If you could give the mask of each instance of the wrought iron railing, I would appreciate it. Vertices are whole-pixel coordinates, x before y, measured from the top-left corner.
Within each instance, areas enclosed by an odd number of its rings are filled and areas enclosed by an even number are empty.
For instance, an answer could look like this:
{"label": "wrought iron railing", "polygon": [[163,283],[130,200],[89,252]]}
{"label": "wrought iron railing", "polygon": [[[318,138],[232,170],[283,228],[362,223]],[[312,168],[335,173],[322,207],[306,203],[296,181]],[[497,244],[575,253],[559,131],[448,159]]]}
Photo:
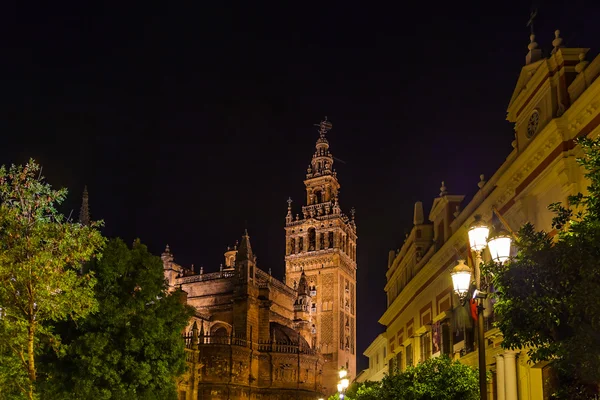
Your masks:
{"label": "wrought iron railing", "polygon": [[[274,341],[272,340],[255,342],[247,340],[243,335],[228,336],[214,335],[195,335],[191,332],[183,335],[186,349],[195,349],[204,346],[215,346],[224,345],[228,346],[249,347],[264,352],[295,354],[299,354],[318,355],[319,348],[311,348],[304,345],[286,341]],[[188,356],[190,362],[193,359]]]}

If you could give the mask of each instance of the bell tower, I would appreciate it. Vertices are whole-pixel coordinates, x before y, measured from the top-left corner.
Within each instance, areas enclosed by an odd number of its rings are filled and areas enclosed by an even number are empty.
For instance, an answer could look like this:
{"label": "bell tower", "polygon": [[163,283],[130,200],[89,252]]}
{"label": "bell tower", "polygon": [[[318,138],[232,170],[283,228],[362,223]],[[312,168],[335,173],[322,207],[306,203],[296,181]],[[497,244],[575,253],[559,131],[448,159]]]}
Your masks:
{"label": "bell tower", "polygon": [[332,394],[336,392],[339,379],[338,372],[341,367],[347,367],[350,379],[356,378],[356,254],[357,232],[353,209],[349,217],[342,212],[339,202],[340,185],[337,179],[337,174],[333,167],[333,158],[326,135],[333,125],[326,119],[319,124],[319,137],[316,143],[316,149],[308,168],[304,182],[306,189],[306,205],[302,206],[301,212],[294,217],[291,198],[288,202],[288,211],[285,219],[286,243],[286,274],[285,281],[288,286],[297,288],[302,279],[308,285],[311,304],[312,338],[308,341],[319,348],[325,359],[322,380],[325,393]]}

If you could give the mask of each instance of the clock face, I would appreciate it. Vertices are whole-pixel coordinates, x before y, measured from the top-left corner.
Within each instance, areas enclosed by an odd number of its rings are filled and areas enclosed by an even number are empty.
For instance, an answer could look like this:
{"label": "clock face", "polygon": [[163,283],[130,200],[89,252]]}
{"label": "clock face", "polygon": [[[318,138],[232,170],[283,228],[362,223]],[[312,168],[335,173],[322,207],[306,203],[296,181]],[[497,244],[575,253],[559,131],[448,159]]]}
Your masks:
{"label": "clock face", "polygon": [[531,138],[537,131],[539,126],[539,120],[540,116],[538,111],[534,110],[530,117],[527,128],[527,138]]}

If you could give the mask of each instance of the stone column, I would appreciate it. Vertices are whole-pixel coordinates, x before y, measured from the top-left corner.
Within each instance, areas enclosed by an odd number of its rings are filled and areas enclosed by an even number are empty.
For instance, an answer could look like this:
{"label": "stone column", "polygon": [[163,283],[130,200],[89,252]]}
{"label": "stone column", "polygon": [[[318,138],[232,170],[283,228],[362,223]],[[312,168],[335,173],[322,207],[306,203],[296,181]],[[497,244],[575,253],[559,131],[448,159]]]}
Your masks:
{"label": "stone column", "polygon": [[505,379],[504,375],[505,369],[504,358],[502,354],[498,354],[496,357],[496,378],[497,396],[497,400],[505,400]]}
{"label": "stone column", "polygon": [[508,350],[504,352],[505,390],[505,400],[518,400],[517,380],[516,359],[517,351]]}

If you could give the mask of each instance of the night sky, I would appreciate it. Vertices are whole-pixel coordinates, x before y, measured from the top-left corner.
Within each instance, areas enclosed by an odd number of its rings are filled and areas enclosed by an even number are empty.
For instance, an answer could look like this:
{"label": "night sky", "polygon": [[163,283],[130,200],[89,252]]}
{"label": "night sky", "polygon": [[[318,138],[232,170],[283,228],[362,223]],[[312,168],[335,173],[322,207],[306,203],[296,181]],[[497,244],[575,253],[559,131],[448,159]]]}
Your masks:
{"label": "night sky", "polygon": [[[288,196],[292,196],[295,214],[305,199],[303,181],[318,135],[315,125],[327,115],[334,128],[328,135],[338,174],[341,185],[340,205],[347,214],[354,205],[358,230],[358,347],[360,354],[383,328],[376,322],[385,309],[384,284],[388,250],[400,247],[411,226],[414,201],[424,201],[426,214],[444,179],[451,194],[475,194],[480,173],[490,177],[511,151],[512,127],[505,119],[507,106],[527,52],[530,2],[516,0],[491,2],[411,2],[391,8],[367,3],[338,2],[313,8],[303,2],[226,4],[221,2],[189,9],[124,2],[112,6],[50,3],[50,8],[40,5],[20,9],[3,6],[1,73],[0,164],[23,163],[31,156],[43,165],[45,176],[53,186],[70,188],[70,195],[62,211],[78,213],[83,186],[88,185],[92,218],[105,220],[104,234],[131,241],[138,236],[157,255],[169,244],[178,263],[216,272],[227,245],[233,245],[247,227],[260,267],[281,278],[284,272],[284,222]],[[560,28],[566,46],[600,47],[597,2],[576,0],[541,4],[534,25],[540,47],[548,54],[555,29]]]}

